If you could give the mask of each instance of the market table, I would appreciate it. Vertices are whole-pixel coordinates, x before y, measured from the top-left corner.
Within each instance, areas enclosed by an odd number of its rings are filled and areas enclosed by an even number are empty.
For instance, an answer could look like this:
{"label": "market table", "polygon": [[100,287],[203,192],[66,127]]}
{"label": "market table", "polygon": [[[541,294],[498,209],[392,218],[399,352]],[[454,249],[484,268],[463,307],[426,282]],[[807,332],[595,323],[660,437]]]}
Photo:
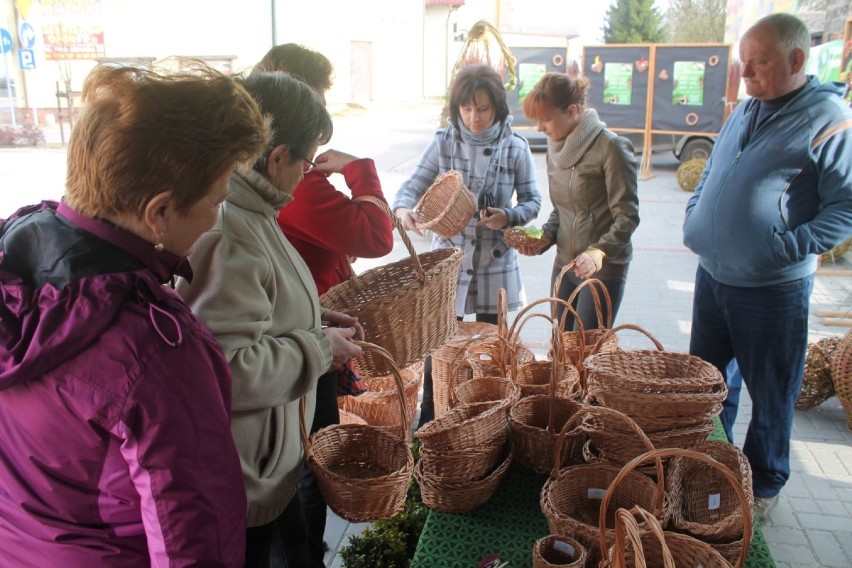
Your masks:
{"label": "market table", "polygon": [[[501,561],[509,561],[507,568],[529,567],[532,563],[532,549],[535,541],[549,534],[548,523],[539,505],[540,492],[548,477],[533,472],[514,462],[495,494],[484,506],[468,513],[455,514],[432,510],[429,514],[411,564],[411,568],[476,568],[482,559],[499,552]],[[775,565],[756,518],[754,532],[745,566],[749,568],[774,568]],[[719,421],[709,439],[726,440]]]}

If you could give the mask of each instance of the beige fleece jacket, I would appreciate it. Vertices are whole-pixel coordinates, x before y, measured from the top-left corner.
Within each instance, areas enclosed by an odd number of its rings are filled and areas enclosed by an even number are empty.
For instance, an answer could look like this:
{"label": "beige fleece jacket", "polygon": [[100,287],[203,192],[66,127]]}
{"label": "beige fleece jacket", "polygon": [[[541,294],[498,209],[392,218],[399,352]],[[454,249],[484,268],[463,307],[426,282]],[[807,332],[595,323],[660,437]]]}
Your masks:
{"label": "beige fleece jacket", "polygon": [[307,426],[312,422],[316,382],[332,363],[331,346],[321,329],[320,307],[315,284],[305,263],[284,236],[276,222],[278,212],[292,197],[279,191],[262,176],[249,168],[238,168],[231,177],[229,197],[222,206],[215,226],[201,237],[189,258],[194,274],[192,284],[182,279],[177,282],[177,291],[209,327],[221,345],[233,371],[232,432],[240,455],[248,502],[247,524],[251,527],[269,523],[279,516],[295,493],[297,479],[305,459],[299,433],[299,398],[308,393]]}

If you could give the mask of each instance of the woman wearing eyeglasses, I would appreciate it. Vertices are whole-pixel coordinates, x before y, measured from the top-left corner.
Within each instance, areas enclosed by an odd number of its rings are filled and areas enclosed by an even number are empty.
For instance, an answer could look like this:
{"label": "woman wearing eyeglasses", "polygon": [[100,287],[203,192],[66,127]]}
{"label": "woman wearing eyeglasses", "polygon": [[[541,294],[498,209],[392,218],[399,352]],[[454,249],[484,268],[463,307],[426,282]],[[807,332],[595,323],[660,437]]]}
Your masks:
{"label": "woman wearing eyeglasses", "polygon": [[316,287],[308,267],[277,226],[278,211],[292,200],[292,193],[310,165],[318,145],[329,141],[333,125],[321,99],[304,83],[283,73],[254,73],[240,81],[272,123],[273,139],[252,167],[237,168],[230,179],[230,192],[214,227],[200,238],[191,259],[195,272],[192,282],[181,278],[176,287],[189,306],[202,318],[222,346],[233,374],[232,432],[240,455],[248,504],[246,543],[246,567],[268,566],[271,547],[281,531],[287,531],[290,549],[284,551],[292,567],[308,565],[304,540],[294,536],[305,532],[295,488],[304,461],[299,431],[299,399],[307,394],[306,423],[312,422],[317,378],[362,353],[360,348],[349,340],[363,338],[363,331],[353,317],[320,308]]}

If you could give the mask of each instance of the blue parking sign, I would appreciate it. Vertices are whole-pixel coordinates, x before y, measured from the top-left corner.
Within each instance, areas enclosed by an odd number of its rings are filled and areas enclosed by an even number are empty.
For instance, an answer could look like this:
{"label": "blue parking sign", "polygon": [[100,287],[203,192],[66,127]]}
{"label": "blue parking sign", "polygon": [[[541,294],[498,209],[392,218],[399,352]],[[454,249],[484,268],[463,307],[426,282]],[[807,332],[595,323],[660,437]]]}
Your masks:
{"label": "blue parking sign", "polygon": [[0,54],[4,54],[11,51],[13,43],[12,37],[9,31],[4,28],[0,28]]}
{"label": "blue parking sign", "polygon": [[31,49],[20,49],[16,52],[18,53],[18,58],[19,66],[21,70],[35,70],[36,66],[34,56],[34,51]]}

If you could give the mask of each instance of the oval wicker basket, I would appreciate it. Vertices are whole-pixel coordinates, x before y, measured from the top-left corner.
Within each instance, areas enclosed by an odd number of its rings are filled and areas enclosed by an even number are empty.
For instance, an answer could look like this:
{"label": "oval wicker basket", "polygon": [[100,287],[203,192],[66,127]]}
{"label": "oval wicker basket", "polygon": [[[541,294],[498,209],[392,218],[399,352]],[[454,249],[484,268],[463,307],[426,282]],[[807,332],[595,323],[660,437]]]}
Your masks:
{"label": "oval wicker basket", "polygon": [[491,403],[495,405],[507,401],[510,405],[515,403],[521,397],[521,389],[509,379],[498,377],[473,378],[458,385],[454,389],[454,406],[485,403]]}
{"label": "oval wicker basket", "polygon": [[848,429],[852,430],[852,330],[850,330],[842,338],[839,346],[832,359],[832,376],[837,396],[846,413]]}
{"label": "oval wicker basket", "polygon": [[[362,379],[369,390],[357,396],[338,396],[338,406],[344,410],[359,416],[365,420],[367,424],[377,426],[398,427],[401,421],[394,374],[379,377],[367,377]],[[413,421],[416,411],[417,398],[422,379],[422,363],[418,362],[400,370],[400,375],[403,381],[406,415],[409,421]]]}
{"label": "oval wicker basket", "polygon": [[576,540],[567,536],[549,535],[535,542],[533,553],[533,568],[585,568],[588,555],[584,546]]}
{"label": "oval wicker basket", "polygon": [[[463,255],[461,249],[451,248],[437,249],[418,255],[400,224],[394,221],[410,258],[368,270],[328,290],[321,298],[321,306],[357,317],[364,330],[365,338],[387,350],[396,366],[405,367],[423,358],[430,350],[441,345],[458,331],[455,304],[458,272]],[[382,376],[392,373],[390,363],[370,352],[358,360],[357,367],[363,376]]]}
{"label": "oval wicker basket", "polygon": [[[408,441],[408,430],[401,426],[396,436],[381,427],[352,424],[338,424],[323,428],[308,437],[305,425],[304,411],[305,401],[304,396],[300,403],[300,434],[309,465],[314,472],[324,499],[339,516],[352,522],[374,521],[390,518],[403,510],[414,465]],[[379,346],[363,342],[357,342],[365,351],[370,350],[387,360],[392,368],[396,381],[400,414],[406,417],[402,379],[390,355]]]}
{"label": "oval wicker basket", "polygon": [[415,225],[418,230],[429,230],[446,238],[458,235],[469,222],[476,211],[476,199],[474,195],[464,184],[461,174],[455,170],[449,170],[439,176],[420,198],[413,211],[419,221]]}
{"label": "oval wicker basket", "polygon": [[519,227],[510,227],[505,230],[503,234],[503,239],[508,245],[517,250],[525,249],[530,250],[536,254],[540,254],[546,247],[546,243],[539,237],[531,237]]}
{"label": "oval wicker basket", "polygon": [[498,439],[506,439],[508,422],[507,418],[508,402],[498,404],[486,403],[462,406],[453,409],[418,429],[414,436],[422,442],[423,447],[435,451],[442,449],[463,450],[494,443]]}

